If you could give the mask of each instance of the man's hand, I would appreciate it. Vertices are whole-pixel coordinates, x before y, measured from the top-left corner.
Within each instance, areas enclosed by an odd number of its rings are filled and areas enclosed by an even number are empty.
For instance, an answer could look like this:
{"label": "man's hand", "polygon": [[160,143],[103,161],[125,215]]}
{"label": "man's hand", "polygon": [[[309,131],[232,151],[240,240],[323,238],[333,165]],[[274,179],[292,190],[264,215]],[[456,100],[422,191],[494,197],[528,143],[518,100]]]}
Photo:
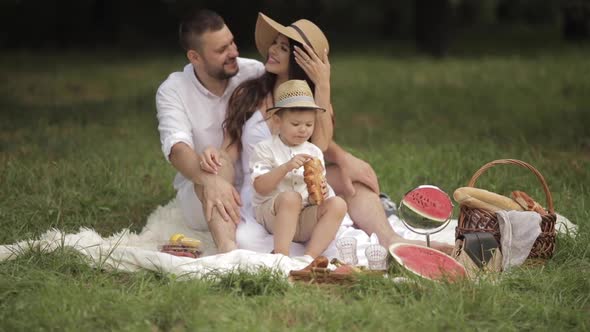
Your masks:
{"label": "man's hand", "polygon": [[340,169],[343,183],[347,195],[351,195],[354,196],[356,192],[353,185],[353,182],[358,182],[365,185],[374,192],[378,194],[380,193],[379,185],[376,174],[372,167],[366,162],[356,157],[349,153],[346,156],[338,165]]}
{"label": "man's hand", "polygon": [[[233,186],[233,185],[221,177],[216,175],[212,175],[207,178],[202,187],[203,189],[203,205],[205,208],[207,222],[210,222],[212,217],[213,209],[217,209],[222,218],[226,221],[232,221],[237,225],[240,221],[240,207],[242,204],[239,194]],[[197,189],[197,185],[195,185],[195,192]]]}

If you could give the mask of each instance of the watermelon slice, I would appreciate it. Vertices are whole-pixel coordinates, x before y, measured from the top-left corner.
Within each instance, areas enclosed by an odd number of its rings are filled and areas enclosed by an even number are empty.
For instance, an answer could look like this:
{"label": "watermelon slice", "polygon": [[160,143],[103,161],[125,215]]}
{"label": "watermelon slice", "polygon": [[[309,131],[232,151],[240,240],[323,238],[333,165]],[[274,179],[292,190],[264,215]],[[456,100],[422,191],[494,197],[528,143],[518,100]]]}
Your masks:
{"label": "watermelon slice", "polygon": [[424,278],[432,280],[441,280],[456,281],[467,277],[467,273],[464,266],[451,257],[440,251],[427,247],[411,244],[401,243],[397,243],[390,246],[389,250],[395,261],[406,269]]}
{"label": "watermelon slice", "polygon": [[426,219],[442,223],[448,220],[452,214],[452,203],[448,195],[443,191],[437,187],[429,185],[422,185],[411,191],[403,197],[402,204],[420,216]]}

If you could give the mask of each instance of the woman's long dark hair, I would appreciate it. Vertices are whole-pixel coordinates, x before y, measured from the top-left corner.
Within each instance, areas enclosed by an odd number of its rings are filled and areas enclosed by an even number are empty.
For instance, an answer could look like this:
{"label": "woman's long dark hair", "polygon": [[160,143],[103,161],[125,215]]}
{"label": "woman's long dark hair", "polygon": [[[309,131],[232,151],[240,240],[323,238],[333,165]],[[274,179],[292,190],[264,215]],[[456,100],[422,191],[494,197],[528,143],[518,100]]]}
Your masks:
{"label": "woman's long dark hair", "polygon": [[[223,123],[223,127],[230,139],[230,145],[237,144],[240,151],[242,150],[241,138],[243,127],[247,120],[256,112],[258,107],[269,93],[272,94],[276,81],[276,74],[265,72],[262,76],[242,82],[233,93],[229,100],[226,117]],[[295,46],[305,49],[299,42],[289,39],[289,79],[295,79],[306,80],[313,92],[315,86],[300,66],[296,63],[293,51]]]}

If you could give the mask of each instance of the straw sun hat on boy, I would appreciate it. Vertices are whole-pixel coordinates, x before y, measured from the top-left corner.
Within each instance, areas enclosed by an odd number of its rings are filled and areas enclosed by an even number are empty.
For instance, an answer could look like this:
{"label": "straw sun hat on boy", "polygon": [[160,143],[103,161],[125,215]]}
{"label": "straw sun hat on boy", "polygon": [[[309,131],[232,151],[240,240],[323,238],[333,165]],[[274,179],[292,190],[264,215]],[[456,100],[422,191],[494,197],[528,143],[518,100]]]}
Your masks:
{"label": "straw sun hat on boy", "polygon": [[299,42],[302,44],[306,44],[312,48],[319,57],[323,56],[324,49],[329,52],[329,45],[326,37],[319,27],[310,21],[305,19],[301,19],[286,27],[282,25],[263,14],[259,12],[255,30],[255,40],[257,48],[262,56],[266,59],[268,50],[279,33],[284,35],[291,39]]}
{"label": "straw sun hat on boy", "polygon": [[280,109],[288,108],[311,109],[317,110],[325,112],[326,110],[316,105],[310,88],[306,81],[302,80],[290,80],[281,84],[277,89],[274,100],[275,104],[274,106],[266,111],[271,113]]}

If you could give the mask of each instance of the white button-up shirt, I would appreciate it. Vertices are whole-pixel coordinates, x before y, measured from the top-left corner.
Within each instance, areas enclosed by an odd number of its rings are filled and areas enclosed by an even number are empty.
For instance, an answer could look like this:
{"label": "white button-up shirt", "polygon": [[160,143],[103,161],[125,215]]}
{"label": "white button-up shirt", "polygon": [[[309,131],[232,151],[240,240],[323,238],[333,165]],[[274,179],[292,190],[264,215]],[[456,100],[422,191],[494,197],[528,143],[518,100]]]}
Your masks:
{"label": "white button-up shirt", "polygon": [[[242,82],[252,78],[258,77],[264,73],[264,66],[260,61],[242,58],[238,58],[239,72],[229,80],[227,88],[222,96],[216,96],[204,87],[196,77],[192,64],[187,64],[182,72],[174,72],[161,84],[157,92],[156,99],[158,126],[162,151],[168,161],[172,146],[180,142],[186,143],[199,155],[205,148],[211,146],[220,147],[223,141],[222,123],[224,120],[229,99],[236,87]],[[174,182],[175,189],[179,188],[188,181],[182,174],[177,173]],[[235,166],[237,185],[241,182],[241,167],[239,163]]]}
{"label": "white button-up shirt", "polygon": [[[305,142],[296,146],[288,146],[282,142],[278,135],[275,135],[271,138],[260,142],[255,145],[254,150],[250,158],[250,163],[251,177],[253,182],[258,176],[265,174],[289,161],[297,154],[307,154],[320,159],[324,168],[324,177],[325,175],[325,165],[322,151],[315,145],[309,142]],[[304,168],[300,167],[287,173],[287,174],[279,183],[277,187],[274,191],[267,195],[261,195],[256,192],[253,199],[253,206],[255,207],[274,197],[281,192],[291,191],[300,192],[305,206],[309,205],[307,187],[304,181]]]}

